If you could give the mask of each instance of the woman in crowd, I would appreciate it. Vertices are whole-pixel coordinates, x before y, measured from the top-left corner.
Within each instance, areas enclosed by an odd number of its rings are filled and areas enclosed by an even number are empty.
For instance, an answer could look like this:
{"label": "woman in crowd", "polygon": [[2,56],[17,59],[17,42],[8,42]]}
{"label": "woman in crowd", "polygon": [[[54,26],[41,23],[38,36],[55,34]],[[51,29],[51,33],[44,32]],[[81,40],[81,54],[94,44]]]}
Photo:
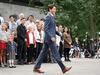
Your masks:
{"label": "woman in crowd", "polygon": [[[32,56],[34,53],[34,58],[37,58],[35,56],[36,52],[35,52],[34,48],[36,48],[36,43],[34,33],[32,30],[32,26],[30,25],[28,25],[27,40],[28,38],[27,43],[27,53],[28,61],[27,59],[28,63],[28,64],[32,64]],[[35,59],[34,59],[35,61],[37,60]]]}
{"label": "woman in crowd", "polygon": [[37,31],[36,29],[34,33],[36,41],[36,47],[37,45],[36,50],[36,58],[37,58],[42,48],[43,42],[44,33],[41,29],[41,25],[38,25],[37,27]]}
{"label": "woman in crowd", "polygon": [[8,42],[8,37],[6,31],[7,27],[4,23],[1,27],[0,36],[0,57],[1,65],[4,69],[4,66],[6,66],[6,58],[5,55],[6,57],[6,52],[7,48],[6,45]]}
{"label": "woman in crowd", "polygon": [[[69,58],[69,52],[71,48],[72,40],[68,31],[68,28],[66,26],[63,30],[64,40],[64,53],[65,61],[71,61]],[[67,60],[66,57],[66,53],[67,55]]]}

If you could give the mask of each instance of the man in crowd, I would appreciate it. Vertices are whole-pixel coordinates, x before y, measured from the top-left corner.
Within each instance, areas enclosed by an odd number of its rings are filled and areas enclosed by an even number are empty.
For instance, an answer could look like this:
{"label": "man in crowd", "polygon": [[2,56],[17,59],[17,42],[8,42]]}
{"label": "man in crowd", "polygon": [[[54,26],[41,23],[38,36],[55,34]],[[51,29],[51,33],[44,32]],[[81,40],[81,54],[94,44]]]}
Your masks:
{"label": "man in crowd", "polygon": [[74,44],[74,48],[75,52],[74,54],[75,58],[79,57],[77,55],[77,51],[79,47],[79,43],[78,38],[75,38]]}
{"label": "man in crowd", "polygon": [[12,15],[10,15],[9,18],[10,19],[9,24],[9,28],[11,31],[11,32],[15,30],[16,30],[17,26],[15,21],[14,23],[14,16]]}
{"label": "man in crowd", "polygon": [[[23,18],[21,19],[21,23],[17,28],[17,35],[18,49],[18,53],[19,65],[23,65],[24,62],[25,65],[26,61],[25,63],[26,57],[27,45],[26,44],[27,40],[26,27],[24,25],[26,21],[25,18]],[[23,61],[22,63],[21,61],[23,55]]]}
{"label": "man in crowd", "polygon": [[26,29],[29,24],[30,26],[31,24],[32,28],[33,33],[37,28],[34,22],[33,21],[34,17],[35,16],[31,15],[30,14],[29,19],[26,23]]}
{"label": "man in crowd", "polygon": [[37,28],[38,25],[40,25],[40,20],[37,19],[35,22]]}
{"label": "man in crowd", "polygon": [[[21,24],[21,19],[24,18],[24,14],[22,12],[19,16],[19,18],[16,22],[17,26]],[[23,25],[26,26],[26,24]]]}
{"label": "man in crowd", "polygon": [[[61,36],[60,45],[59,52],[60,58],[62,58],[63,48],[63,44],[64,36],[63,35]],[[58,31],[63,34],[62,29],[62,25],[59,25],[58,27]]]}

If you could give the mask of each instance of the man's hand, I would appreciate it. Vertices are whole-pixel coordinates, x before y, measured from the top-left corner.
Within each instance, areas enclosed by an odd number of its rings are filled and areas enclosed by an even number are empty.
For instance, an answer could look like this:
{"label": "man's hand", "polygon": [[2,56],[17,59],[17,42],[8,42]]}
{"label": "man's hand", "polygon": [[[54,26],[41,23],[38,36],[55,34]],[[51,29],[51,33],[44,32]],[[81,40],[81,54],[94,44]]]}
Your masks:
{"label": "man's hand", "polygon": [[28,48],[30,47],[29,45]]}
{"label": "man's hand", "polygon": [[17,55],[17,53],[14,54]]}
{"label": "man's hand", "polygon": [[54,42],[57,40],[55,38],[51,38],[51,41]]}
{"label": "man's hand", "polygon": [[8,54],[7,54],[8,56],[10,55]]}
{"label": "man's hand", "polygon": [[58,44],[56,42],[56,46],[58,46]]}
{"label": "man's hand", "polygon": [[62,38],[62,33],[60,33],[59,34]]}
{"label": "man's hand", "polygon": [[71,42],[69,42],[69,45],[71,45]]}
{"label": "man's hand", "polygon": [[26,42],[27,42],[27,39],[23,40]]}

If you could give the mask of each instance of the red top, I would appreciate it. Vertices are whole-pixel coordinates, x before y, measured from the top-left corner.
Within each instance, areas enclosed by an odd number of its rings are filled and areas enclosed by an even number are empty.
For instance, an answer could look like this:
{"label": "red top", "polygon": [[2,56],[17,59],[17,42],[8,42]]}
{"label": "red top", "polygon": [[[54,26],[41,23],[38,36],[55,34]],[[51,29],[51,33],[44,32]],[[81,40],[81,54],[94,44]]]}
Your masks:
{"label": "red top", "polygon": [[[29,36],[30,31],[28,31],[27,34],[27,47],[30,45]],[[33,44],[36,45],[35,37],[33,32],[32,31],[33,37]]]}

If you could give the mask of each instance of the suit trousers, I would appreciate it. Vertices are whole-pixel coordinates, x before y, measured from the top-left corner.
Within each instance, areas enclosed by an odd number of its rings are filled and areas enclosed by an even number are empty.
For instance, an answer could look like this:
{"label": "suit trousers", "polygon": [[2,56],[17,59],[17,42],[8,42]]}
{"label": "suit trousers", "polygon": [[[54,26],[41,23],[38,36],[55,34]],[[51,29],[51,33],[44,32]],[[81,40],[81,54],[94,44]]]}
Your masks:
{"label": "suit trousers", "polygon": [[26,42],[21,43],[23,44],[18,44],[18,56],[19,62],[21,62],[22,57],[24,62],[26,59],[26,55],[27,47]]}
{"label": "suit trousers", "polygon": [[57,50],[56,43],[54,42],[50,43],[44,43],[44,44],[40,53],[37,60],[35,65],[34,68],[35,69],[36,69],[40,68],[43,61],[43,60],[48,52],[49,48],[50,48],[53,55],[58,64],[63,71],[65,68],[65,67],[60,58],[59,53]]}

